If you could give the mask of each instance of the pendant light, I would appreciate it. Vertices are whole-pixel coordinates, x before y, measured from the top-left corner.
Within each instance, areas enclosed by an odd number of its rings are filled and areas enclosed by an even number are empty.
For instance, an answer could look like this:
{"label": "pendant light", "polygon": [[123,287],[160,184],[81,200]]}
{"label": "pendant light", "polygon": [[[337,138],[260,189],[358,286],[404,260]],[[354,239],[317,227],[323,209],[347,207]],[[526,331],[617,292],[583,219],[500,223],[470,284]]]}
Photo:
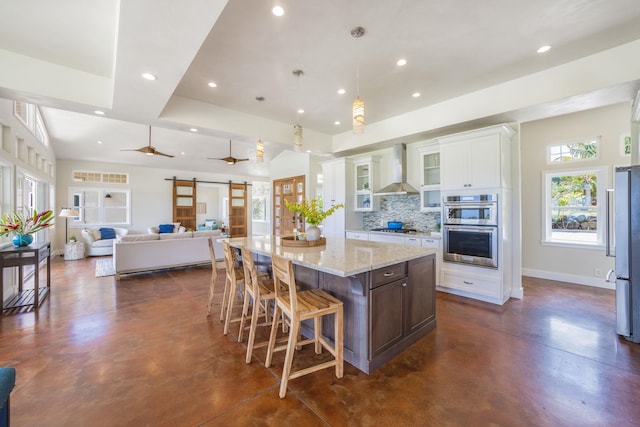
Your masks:
{"label": "pendant light", "polygon": [[256,143],[256,162],[259,163],[263,163],[264,159],[264,144],[263,142],[260,138]]}
{"label": "pendant light", "polygon": [[[364,117],[364,110],[365,106],[364,102],[359,95],[359,52],[357,52],[356,59],[357,64],[356,69],[356,98],[352,104],[352,118],[353,134],[360,134],[364,133],[364,126],[365,122]],[[361,37],[365,34],[365,29],[362,27],[357,27],[351,30],[351,35],[357,39]]]}
{"label": "pendant light", "polygon": [[299,104],[299,80],[300,76],[304,74],[303,70],[297,69],[292,72],[297,79],[296,86],[296,123],[293,128],[293,132],[294,150],[298,152],[302,151],[303,129],[299,122],[300,111]]}

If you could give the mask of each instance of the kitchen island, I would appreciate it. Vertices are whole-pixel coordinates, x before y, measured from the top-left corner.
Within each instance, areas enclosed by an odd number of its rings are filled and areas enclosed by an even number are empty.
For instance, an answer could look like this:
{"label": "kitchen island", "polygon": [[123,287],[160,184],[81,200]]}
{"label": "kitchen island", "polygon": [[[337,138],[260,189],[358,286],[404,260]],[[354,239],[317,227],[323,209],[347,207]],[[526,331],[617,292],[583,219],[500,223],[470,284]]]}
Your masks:
{"label": "kitchen island", "polygon": [[[237,248],[245,247],[257,254],[259,263],[268,264],[273,253],[292,259],[297,285],[302,289],[322,288],[344,302],[344,360],[366,373],[371,373],[436,327],[435,305],[435,249],[377,242],[330,238],[325,245],[312,247],[282,246],[278,236],[254,236],[243,238],[229,238],[230,245]],[[323,332],[327,339],[332,340],[334,318],[323,319]],[[311,335],[312,327],[310,323],[303,326],[302,331],[307,336]]]}

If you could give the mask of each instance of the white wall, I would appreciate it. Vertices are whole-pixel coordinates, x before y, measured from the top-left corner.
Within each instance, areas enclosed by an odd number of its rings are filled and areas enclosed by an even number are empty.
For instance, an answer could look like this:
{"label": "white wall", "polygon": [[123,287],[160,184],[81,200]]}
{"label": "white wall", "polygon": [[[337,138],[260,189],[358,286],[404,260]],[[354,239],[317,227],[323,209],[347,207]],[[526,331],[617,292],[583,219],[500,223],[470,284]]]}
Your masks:
{"label": "white wall", "polygon": [[223,221],[222,214],[222,199],[228,196],[228,186],[223,184],[197,183],[196,194],[196,199],[197,203],[206,203],[206,214],[197,214],[196,217],[197,224],[204,224],[205,219],[216,219],[219,227],[221,226]]}
{"label": "white wall", "polygon": [[522,188],[522,252],[523,274],[532,276],[604,287],[613,287],[604,282],[604,277],[597,277],[593,274],[596,268],[605,273],[614,266],[613,258],[606,257],[603,250],[562,247],[541,245],[541,240],[543,236],[542,223],[544,193],[542,178],[544,171],[551,170],[546,161],[546,148],[548,144],[565,142],[587,137],[601,136],[600,158],[574,164],[554,165],[554,171],[561,167],[569,170],[584,167],[606,166],[608,171],[608,187],[612,185],[613,170],[615,166],[628,165],[631,158],[623,156],[620,149],[621,139],[630,132],[630,102],[521,124]]}
{"label": "white wall", "polygon": [[[121,188],[131,190],[131,224],[125,227],[138,232],[146,232],[147,228],[162,223],[170,222],[172,215],[172,181],[167,179],[173,178],[190,180],[194,178],[204,181],[228,182],[230,176],[211,173],[198,173],[194,176],[189,172],[175,170],[135,167],[129,165],[71,160],[58,160],[57,167],[57,183],[58,193],[56,199],[56,206],[68,205],[70,201],[69,187],[101,187],[118,188],[118,184],[107,184],[81,183],[72,181],[72,171],[77,170],[125,173],[129,174],[130,184]],[[64,239],[64,228],[57,231],[56,240],[61,245]],[[233,182],[250,182],[252,178],[243,176],[233,177]],[[70,223],[69,233],[72,234],[72,229],[77,228],[76,235],[83,226],[74,226]],[[251,201],[251,187],[249,186],[247,200]],[[218,209],[220,218],[221,214],[219,206],[211,206],[214,210]],[[222,193],[221,198],[226,196],[226,188]],[[251,233],[251,221],[249,221],[249,233]]]}

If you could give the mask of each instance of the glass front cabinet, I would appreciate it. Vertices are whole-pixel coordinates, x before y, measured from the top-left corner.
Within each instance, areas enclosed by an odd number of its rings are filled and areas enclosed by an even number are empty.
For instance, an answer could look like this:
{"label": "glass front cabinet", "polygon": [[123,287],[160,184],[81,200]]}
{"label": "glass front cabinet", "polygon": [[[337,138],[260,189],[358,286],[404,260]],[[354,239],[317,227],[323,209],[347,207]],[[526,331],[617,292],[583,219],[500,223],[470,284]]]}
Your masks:
{"label": "glass front cabinet", "polygon": [[432,146],[424,147],[419,149],[420,157],[422,181],[420,189],[421,211],[426,212],[439,212],[441,209],[441,192],[440,190],[441,180],[440,157],[439,146],[435,144]]}
{"label": "glass front cabinet", "polygon": [[378,176],[377,169],[380,161],[373,157],[362,158],[354,159],[355,175],[355,211],[364,212],[373,211],[378,209],[378,198],[373,195],[374,191],[378,191]]}

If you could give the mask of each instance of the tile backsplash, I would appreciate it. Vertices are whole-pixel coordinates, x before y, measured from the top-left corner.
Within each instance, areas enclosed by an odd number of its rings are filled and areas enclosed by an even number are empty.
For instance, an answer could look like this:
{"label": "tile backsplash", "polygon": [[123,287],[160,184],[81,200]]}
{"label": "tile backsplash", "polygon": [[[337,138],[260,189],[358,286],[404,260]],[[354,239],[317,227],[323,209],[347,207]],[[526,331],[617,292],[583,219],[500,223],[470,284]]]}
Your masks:
{"label": "tile backsplash", "polygon": [[440,223],[440,213],[428,212],[420,212],[420,195],[398,195],[396,196],[380,196],[380,206],[379,211],[363,213],[363,229],[368,230],[372,228],[382,227],[386,227],[388,221],[400,221],[404,223],[403,228],[414,228],[420,231],[430,231],[434,230],[435,225]]}

